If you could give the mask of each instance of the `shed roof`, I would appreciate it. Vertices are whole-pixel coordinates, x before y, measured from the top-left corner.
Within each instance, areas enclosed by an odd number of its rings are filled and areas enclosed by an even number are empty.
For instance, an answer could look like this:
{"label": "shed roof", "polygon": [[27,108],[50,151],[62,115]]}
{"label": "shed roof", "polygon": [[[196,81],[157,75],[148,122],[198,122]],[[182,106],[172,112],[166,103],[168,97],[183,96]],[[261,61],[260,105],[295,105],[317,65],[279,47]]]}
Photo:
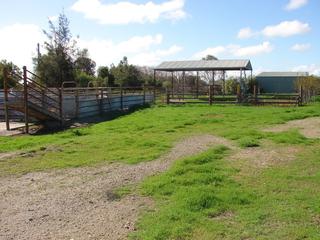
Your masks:
{"label": "shed roof", "polygon": [[309,76],[309,73],[307,72],[263,72],[256,76],[259,77],[294,77],[305,76]]}
{"label": "shed roof", "polygon": [[250,60],[201,60],[197,61],[171,61],[163,62],[153,70],[160,71],[170,71],[168,72],[177,71],[200,71],[227,70],[252,70],[252,66]]}

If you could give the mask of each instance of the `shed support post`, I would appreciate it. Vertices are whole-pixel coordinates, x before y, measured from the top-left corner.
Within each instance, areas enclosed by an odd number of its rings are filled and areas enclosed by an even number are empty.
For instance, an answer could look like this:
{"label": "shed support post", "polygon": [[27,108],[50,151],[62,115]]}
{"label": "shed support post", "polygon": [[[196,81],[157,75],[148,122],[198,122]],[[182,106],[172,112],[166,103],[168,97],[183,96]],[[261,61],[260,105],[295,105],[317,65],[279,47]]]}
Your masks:
{"label": "shed support post", "polygon": [[226,74],[224,69],[223,74],[223,95],[226,95],[226,75],[225,77]]}
{"label": "shed support post", "polygon": [[213,92],[214,90],[213,85],[209,85],[209,105],[212,105],[213,101]]}
{"label": "shed support post", "polygon": [[10,129],[10,120],[8,104],[9,99],[8,94],[8,72],[7,68],[5,68],[3,69],[4,83],[4,110],[6,126],[6,130],[9,131]]}
{"label": "shed support post", "polygon": [[214,94],[215,88],[215,71],[212,71],[212,92],[211,94],[212,100],[210,101],[214,101],[214,96],[215,92]]}
{"label": "shed support post", "polygon": [[197,71],[196,86],[196,97],[198,100],[199,96],[199,72]]}
{"label": "shed support post", "polygon": [[171,95],[173,99],[174,93],[174,72],[172,72],[171,75]]}
{"label": "shed support post", "polygon": [[27,78],[27,69],[25,65],[23,68],[23,77],[24,93],[24,106],[25,122],[25,131],[28,135],[29,131],[29,121],[28,104],[28,95]]}
{"label": "shed support post", "polygon": [[154,85],[153,94],[153,99],[155,104],[156,102],[156,70],[154,70],[154,74],[153,79],[154,77],[153,81]]}
{"label": "shed support post", "polygon": [[182,79],[183,77],[182,82],[183,86],[182,93],[182,98],[184,101],[185,97],[185,71],[183,71],[183,75]]}

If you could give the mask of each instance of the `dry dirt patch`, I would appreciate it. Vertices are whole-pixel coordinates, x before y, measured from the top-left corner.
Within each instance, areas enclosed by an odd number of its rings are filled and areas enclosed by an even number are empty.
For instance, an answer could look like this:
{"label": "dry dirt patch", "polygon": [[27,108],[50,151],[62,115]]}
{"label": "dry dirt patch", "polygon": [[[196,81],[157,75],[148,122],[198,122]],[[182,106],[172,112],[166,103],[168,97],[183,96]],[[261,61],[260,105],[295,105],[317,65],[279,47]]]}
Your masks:
{"label": "dry dirt patch", "polygon": [[147,177],[165,171],[175,160],[205,151],[211,146],[221,144],[233,147],[227,140],[209,135],[189,137],[179,143],[167,154],[154,161],[134,165],[114,164],[106,166],[81,168],[46,172],[32,173],[19,177],[12,176],[1,179],[0,192],[0,239],[124,239],[130,231],[134,230],[134,224],[138,217],[138,213],[152,205],[152,201],[145,197],[130,195],[119,200],[110,199],[109,193],[119,187],[138,183]]}
{"label": "dry dirt patch", "polygon": [[243,160],[253,168],[257,168],[259,169],[268,167],[281,164],[284,164],[294,160],[297,153],[301,150],[297,147],[287,146],[277,146],[269,142],[268,143],[264,143],[261,147],[247,148],[236,151],[231,157],[231,160],[237,160],[235,161]]}
{"label": "dry dirt patch", "polygon": [[287,131],[291,129],[297,129],[299,130],[301,134],[308,138],[320,138],[320,117],[316,117],[312,118],[308,118],[299,120],[295,120],[287,122],[288,123],[276,125],[269,128],[265,129],[265,131],[272,132],[280,132]]}

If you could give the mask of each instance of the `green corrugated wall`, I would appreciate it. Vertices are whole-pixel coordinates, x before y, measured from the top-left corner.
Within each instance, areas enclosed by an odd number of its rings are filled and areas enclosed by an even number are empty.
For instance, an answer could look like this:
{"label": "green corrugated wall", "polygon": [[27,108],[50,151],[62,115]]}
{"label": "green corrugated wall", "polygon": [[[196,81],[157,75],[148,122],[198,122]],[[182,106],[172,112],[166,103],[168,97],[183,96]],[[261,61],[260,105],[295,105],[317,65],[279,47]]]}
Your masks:
{"label": "green corrugated wall", "polygon": [[268,93],[293,93],[297,92],[295,88],[295,83],[297,79],[297,77],[275,77],[277,76],[269,77],[262,77],[257,76],[256,79],[261,90],[261,92]]}

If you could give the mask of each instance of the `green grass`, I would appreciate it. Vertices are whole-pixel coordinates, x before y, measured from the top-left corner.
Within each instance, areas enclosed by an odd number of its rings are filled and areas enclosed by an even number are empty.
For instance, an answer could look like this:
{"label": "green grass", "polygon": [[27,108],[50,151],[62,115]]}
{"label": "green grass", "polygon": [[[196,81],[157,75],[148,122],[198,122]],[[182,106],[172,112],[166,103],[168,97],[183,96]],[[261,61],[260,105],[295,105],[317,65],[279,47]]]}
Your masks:
{"label": "green grass", "polygon": [[167,173],[151,178],[144,183],[142,187],[144,193],[156,199],[159,204],[156,211],[148,213],[143,218],[138,227],[139,231],[131,237],[135,239],[184,239],[190,237],[195,226],[199,225],[203,222],[212,220],[223,214],[228,210],[233,210],[247,206],[255,197],[230,177],[237,171],[228,167],[222,159],[228,154],[228,149],[224,146],[219,146],[207,152],[196,157],[192,157],[176,163]]}
{"label": "green grass", "polygon": [[252,239],[320,239],[320,140],[311,140],[304,137],[295,129],[279,133],[269,133],[261,130],[275,124],[284,123],[291,120],[316,116],[320,116],[320,103],[299,108],[191,105],[179,106],[159,106],[137,111],[129,115],[83,128],[64,131],[59,133],[37,136],[0,137],[0,153],[21,151],[25,154],[19,157],[0,161],[0,176],[61,168],[75,167],[122,162],[131,164],[153,160],[170,149],[175,142],[186,136],[201,134],[211,134],[229,139],[241,148],[256,148],[268,142],[284,147],[295,145],[299,150],[297,160],[258,170],[255,165],[237,161],[229,161],[233,151],[224,146],[217,146],[200,155],[178,160],[167,172],[149,178],[139,186],[131,186],[121,187],[110,192],[110,198],[118,199],[134,192],[151,197],[155,202],[155,208],[145,213],[140,217],[136,231],[131,235],[132,239]]}
{"label": "green grass", "polygon": [[0,175],[27,173],[31,171],[39,171],[48,169],[85,166],[108,162],[124,162],[133,164],[140,162],[153,160],[170,149],[174,142],[185,136],[204,133],[213,134],[237,141],[242,146],[258,144],[260,138],[265,138],[280,142],[303,143],[308,141],[296,132],[280,134],[265,134],[260,129],[272,124],[283,123],[290,120],[320,115],[319,105],[314,105],[298,108],[256,107],[228,106],[188,105],[185,106],[160,106],[142,110],[120,118],[81,129],[69,130],[54,134],[35,136],[0,137],[0,152],[29,151],[36,152],[28,157],[20,157],[6,161],[0,161]]}

